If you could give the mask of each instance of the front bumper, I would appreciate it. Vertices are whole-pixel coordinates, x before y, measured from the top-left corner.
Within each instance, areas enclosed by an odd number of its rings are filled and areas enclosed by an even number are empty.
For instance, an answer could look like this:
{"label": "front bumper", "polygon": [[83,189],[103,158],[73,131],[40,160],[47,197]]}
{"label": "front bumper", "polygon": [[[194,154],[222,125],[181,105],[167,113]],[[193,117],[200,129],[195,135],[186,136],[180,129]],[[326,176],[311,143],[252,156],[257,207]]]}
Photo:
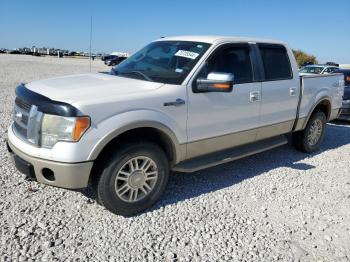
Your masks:
{"label": "front bumper", "polygon": [[93,162],[69,163],[57,162],[33,157],[24,153],[8,141],[8,150],[12,156],[17,169],[22,173],[23,173],[29,178],[48,185],[70,189],[84,188],[88,186],[89,178],[93,164]]}

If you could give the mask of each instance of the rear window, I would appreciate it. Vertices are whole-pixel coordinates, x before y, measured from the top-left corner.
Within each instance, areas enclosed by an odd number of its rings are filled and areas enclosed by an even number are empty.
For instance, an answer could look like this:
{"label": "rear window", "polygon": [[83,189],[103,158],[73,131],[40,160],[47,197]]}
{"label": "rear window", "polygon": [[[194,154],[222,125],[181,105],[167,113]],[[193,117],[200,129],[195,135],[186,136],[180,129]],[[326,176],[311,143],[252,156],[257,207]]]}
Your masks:
{"label": "rear window", "polygon": [[265,73],[265,81],[281,80],[288,79],[292,79],[292,71],[288,55],[286,50],[284,46],[278,45],[259,45],[261,55]]}

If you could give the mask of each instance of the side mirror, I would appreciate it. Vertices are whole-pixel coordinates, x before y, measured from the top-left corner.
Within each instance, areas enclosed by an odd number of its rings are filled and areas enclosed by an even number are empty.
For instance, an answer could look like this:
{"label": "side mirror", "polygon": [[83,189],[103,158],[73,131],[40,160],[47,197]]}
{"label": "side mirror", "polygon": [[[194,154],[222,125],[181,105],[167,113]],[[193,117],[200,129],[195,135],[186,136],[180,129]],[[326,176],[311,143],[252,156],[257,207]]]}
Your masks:
{"label": "side mirror", "polygon": [[203,92],[231,92],[233,88],[234,75],[231,73],[221,73],[213,72],[208,74],[207,79],[197,79],[196,84],[196,88],[194,91],[198,93]]}

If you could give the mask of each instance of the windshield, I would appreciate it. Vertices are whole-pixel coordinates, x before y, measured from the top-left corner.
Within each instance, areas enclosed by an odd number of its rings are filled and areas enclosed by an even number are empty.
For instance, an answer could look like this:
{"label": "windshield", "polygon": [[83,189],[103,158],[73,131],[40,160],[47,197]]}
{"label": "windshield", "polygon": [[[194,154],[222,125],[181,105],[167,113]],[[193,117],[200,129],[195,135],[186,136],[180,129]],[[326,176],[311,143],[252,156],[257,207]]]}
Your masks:
{"label": "windshield", "polygon": [[300,71],[300,73],[307,73],[320,74],[324,68],[325,67],[317,67],[307,66],[303,68]]}
{"label": "windshield", "polygon": [[180,41],[158,41],[151,43],[112,69],[111,73],[120,76],[140,79],[150,81],[171,84],[181,84],[194,66],[208,49],[211,44],[198,42]]}

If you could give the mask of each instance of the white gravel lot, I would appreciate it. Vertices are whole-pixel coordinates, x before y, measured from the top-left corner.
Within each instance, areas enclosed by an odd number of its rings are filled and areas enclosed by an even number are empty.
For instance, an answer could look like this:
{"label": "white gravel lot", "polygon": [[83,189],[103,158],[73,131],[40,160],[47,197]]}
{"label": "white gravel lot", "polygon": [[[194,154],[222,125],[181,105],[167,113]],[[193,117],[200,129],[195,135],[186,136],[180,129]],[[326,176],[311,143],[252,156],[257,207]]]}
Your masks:
{"label": "white gravel lot", "polygon": [[[11,121],[15,86],[20,83],[60,75],[89,71],[89,60],[50,58],[0,54],[0,238],[0,261],[183,261],[350,261],[350,126],[345,123],[328,124],[327,133],[321,151],[311,155],[300,153],[290,146],[286,146],[230,163],[191,174],[175,174],[171,177],[168,188],[162,200],[153,208],[134,218],[124,218],[110,213],[94,201],[89,190],[78,192],[55,188],[26,181],[23,175],[17,172],[6,150],[6,131]],[[93,61],[93,71],[105,71],[109,69],[99,61]]]}

